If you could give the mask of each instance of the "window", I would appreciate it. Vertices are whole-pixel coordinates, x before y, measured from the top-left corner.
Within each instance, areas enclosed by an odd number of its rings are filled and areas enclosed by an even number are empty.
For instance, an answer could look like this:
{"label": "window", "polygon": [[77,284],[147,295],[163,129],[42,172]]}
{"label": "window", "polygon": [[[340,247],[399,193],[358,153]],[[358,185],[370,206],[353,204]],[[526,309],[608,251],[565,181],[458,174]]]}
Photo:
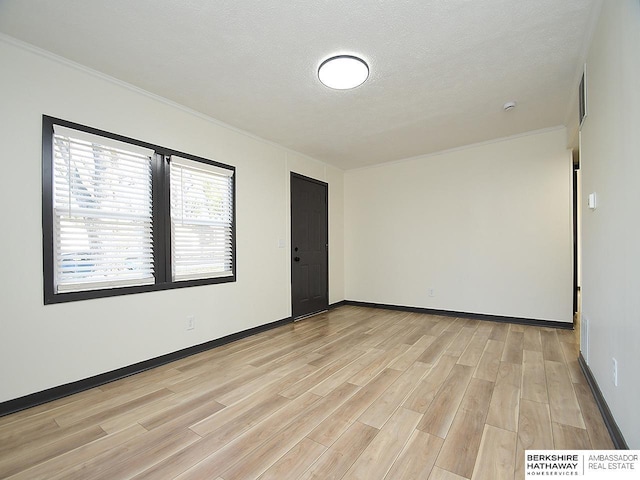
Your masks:
{"label": "window", "polygon": [[170,163],[171,205],[171,253],[172,277],[173,281],[197,278],[227,276],[232,274],[232,257],[231,253],[233,218],[233,194],[232,171],[172,155]]}
{"label": "window", "polygon": [[586,63],[583,68],[583,71],[579,85],[579,128],[581,129],[583,125],[585,119],[587,115],[587,100],[586,96],[587,92],[586,77]]}
{"label": "window", "polygon": [[45,116],[43,120],[43,219],[45,304],[189,286],[235,281],[235,169],[226,165],[146,143]]}
{"label": "window", "polygon": [[54,125],[53,146],[54,163],[53,206],[54,281],[56,293],[155,283],[153,267],[152,212],[152,150],[144,149]]}

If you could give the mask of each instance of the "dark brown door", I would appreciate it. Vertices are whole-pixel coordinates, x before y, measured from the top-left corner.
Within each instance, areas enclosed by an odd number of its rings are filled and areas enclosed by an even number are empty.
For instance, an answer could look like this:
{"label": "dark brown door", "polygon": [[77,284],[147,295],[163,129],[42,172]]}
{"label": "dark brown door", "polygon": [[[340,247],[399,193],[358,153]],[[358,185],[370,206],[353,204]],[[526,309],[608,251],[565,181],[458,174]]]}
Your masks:
{"label": "dark brown door", "polygon": [[292,315],[294,319],[303,317],[328,309],[328,184],[295,173],[291,173],[291,254],[292,276]]}

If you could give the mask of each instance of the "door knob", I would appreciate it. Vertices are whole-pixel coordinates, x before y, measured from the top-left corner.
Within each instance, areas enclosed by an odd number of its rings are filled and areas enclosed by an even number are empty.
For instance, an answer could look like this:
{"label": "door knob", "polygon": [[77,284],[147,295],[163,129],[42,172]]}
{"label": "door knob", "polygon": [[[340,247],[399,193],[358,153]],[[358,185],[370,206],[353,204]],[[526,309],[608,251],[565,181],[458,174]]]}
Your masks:
{"label": "door knob", "polygon": [[296,257],[298,256],[294,257],[294,261],[297,262],[301,261],[300,260],[300,257]]}

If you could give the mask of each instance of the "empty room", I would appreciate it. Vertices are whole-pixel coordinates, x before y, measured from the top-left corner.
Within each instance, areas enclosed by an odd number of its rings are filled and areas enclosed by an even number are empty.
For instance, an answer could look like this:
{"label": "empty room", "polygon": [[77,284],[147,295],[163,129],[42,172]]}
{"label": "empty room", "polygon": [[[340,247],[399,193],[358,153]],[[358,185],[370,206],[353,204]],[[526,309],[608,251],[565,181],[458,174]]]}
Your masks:
{"label": "empty room", "polygon": [[[467,480],[524,479],[537,466],[526,451],[592,451],[640,449],[640,275],[640,87],[640,3],[636,0],[504,0],[299,2],[123,0],[0,0],[0,115],[5,171],[0,192],[3,207],[0,337],[0,479],[384,479]],[[630,478],[637,463],[598,462],[592,478]]]}

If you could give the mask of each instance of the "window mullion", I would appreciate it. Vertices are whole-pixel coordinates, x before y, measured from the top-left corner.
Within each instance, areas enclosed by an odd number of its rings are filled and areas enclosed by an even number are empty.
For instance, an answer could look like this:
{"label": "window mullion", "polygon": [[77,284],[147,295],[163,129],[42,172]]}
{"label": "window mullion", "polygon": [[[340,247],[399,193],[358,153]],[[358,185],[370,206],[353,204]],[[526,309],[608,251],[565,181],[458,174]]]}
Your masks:
{"label": "window mullion", "polygon": [[156,153],[153,160],[153,168],[152,172],[153,178],[153,200],[152,204],[153,218],[154,263],[156,270],[156,283],[164,283],[168,281],[168,271],[166,266],[167,238],[166,226],[167,222],[167,192],[165,176],[165,158],[163,154]]}

